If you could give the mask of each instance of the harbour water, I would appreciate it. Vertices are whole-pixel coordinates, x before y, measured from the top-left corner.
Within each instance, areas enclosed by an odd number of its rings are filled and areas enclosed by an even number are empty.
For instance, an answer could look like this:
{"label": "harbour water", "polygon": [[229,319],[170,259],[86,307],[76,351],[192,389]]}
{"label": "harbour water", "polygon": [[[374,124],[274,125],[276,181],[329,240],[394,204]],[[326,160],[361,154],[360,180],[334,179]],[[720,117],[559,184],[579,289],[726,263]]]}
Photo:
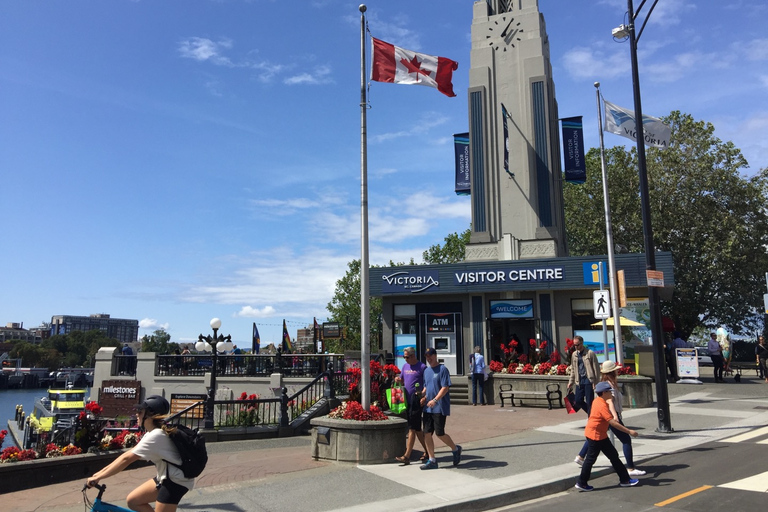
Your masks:
{"label": "harbour water", "polygon": [[[0,430],[7,429],[8,420],[14,419],[16,405],[21,404],[27,417],[33,412],[34,404],[36,399],[46,396],[48,390],[41,388],[36,389],[14,389],[0,390]],[[1,448],[5,448],[13,445],[13,440],[9,434]],[[90,388],[86,393],[86,400],[90,393]]]}

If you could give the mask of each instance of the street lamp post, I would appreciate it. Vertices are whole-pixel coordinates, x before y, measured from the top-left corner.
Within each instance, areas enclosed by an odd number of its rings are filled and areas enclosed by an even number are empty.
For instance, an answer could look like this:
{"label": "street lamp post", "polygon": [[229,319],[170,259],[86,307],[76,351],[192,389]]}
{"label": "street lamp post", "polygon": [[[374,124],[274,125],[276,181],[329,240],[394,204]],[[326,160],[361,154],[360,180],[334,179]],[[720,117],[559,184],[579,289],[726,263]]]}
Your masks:
{"label": "street lamp post", "polygon": [[214,318],[210,321],[210,325],[213,331],[213,335],[204,336],[200,334],[195,347],[198,352],[206,351],[210,350],[212,354],[212,361],[210,385],[205,408],[204,429],[214,429],[214,419],[213,414],[216,388],[217,366],[217,354],[219,350],[228,351],[232,349],[231,335],[224,336],[218,335],[218,331],[221,326],[221,320],[218,318]]}
{"label": "street lamp post", "polygon": [[[642,220],[643,224],[644,246],[647,270],[656,270],[655,253],[655,246],[653,238],[645,148],[637,53],[637,38],[635,30],[635,16],[633,0],[627,0],[628,6],[628,35],[630,46],[637,146]],[[655,286],[648,286],[649,306],[651,317],[651,329],[654,353],[655,381],[657,400],[658,431],[666,433],[672,432],[669,403],[666,368],[664,360],[664,343],[658,291]],[[645,18],[646,23],[649,15],[650,11]],[[651,11],[656,4],[651,5]]]}

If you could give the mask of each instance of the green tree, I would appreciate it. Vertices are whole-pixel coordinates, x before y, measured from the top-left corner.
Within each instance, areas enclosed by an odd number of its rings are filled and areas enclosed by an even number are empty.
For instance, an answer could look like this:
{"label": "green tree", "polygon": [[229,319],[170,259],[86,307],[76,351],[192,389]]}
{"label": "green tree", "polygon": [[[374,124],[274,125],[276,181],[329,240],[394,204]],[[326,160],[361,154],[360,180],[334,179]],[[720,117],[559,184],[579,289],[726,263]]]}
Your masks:
{"label": "green tree", "polygon": [[456,232],[448,235],[444,239],[445,243],[442,247],[440,244],[433,245],[427,250],[423,252],[422,258],[426,264],[449,264],[464,261],[465,257],[465,247],[469,243],[471,230],[468,229],[460,234]]}
{"label": "green tree", "polygon": [[164,330],[160,329],[155,331],[151,336],[145,335],[140,339],[142,343],[141,348],[142,352],[155,352],[159,354],[167,354],[176,348],[178,348],[178,343],[174,348],[173,343],[170,343],[171,335]]}
{"label": "green tree", "polygon": [[[359,350],[361,345],[361,306],[360,273],[361,263],[358,258],[348,263],[348,269],[345,275],[337,281],[333,298],[326,307],[330,314],[329,321],[338,323],[345,327],[344,342],[327,340],[326,345],[329,351]],[[370,297],[370,346],[372,351],[378,350],[379,327],[379,319],[382,309],[382,302],[380,298]]]}
{"label": "green tree", "polygon": [[[754,331],[755,308],[762,307],[763,279],[768,263],[768,217],[765,206],[768,193],[768,168],[752,176],[741,174],[748,165],[740,151],[730,142],[724,142],[714,136],[714,126],[674,110],[664,121],[672,127],[672,137],[668,149],[647,148],[647,163],[654,242],[657,250],[672,252],[675,271],[675,289],[672,299],[662,302],[662,312],[673,319],[677,327],[686,337],[702,324],[711,327],[723,324],[732,332]],[[567,238],[571,255],[606,254],[606,245],[600,157],[598,149],[592,148],[587,155],[587,181],[582,185],[566,184],[564,189]],[[626,151],[622,146],[606,150],[606,159],[614,242],[626,246],[630,252],[644,252],[643,226],[641,217],[636,148]]]}

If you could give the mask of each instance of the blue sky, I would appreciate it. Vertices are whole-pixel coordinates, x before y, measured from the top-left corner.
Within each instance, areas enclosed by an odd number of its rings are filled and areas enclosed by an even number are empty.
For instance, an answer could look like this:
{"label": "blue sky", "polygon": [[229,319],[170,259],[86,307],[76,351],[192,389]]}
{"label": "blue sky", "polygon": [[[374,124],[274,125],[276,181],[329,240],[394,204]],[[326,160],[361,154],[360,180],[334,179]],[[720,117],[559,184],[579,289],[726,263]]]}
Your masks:
{"label": "blue sky", "polygon": [[[279,341],[282,319],[288,320],[292,337],[300,326],[325,319],[336,281],[360,252],[360,2],[329,0],[293,2],[265,0],[105,1],[0,2],[0,141],[3,294],[0,300],[0,324],[18,321],[31,328],[55,315],[104,313],[141,320],[141,335],[162,327],[181,343],[210,331],[208,320],[220,316],[224,333],[248,347],[252,322],[257,322],[263,342]],[[370,243],[372,264],[421,258],[422,252],[448,234],[470,227],[469,198],[454,195],[452,135],[467,130],[467,98],[472,0],[370,0],[367,15],[372,35],[401,47],[458,60],[452,99],[431,88],[375,83],[370,85],[368,120]],[[677,109],[716,125],[716,135],[742,149],[754,172],[768,165],[768,38],[765,34],[768,5],[762,0],[708,1],[660,0],[639,42],[639,62],[644,114],[660,116]],[[613,41],[610,30],[624,22],[626,0],[539,1],[549,34],[560,117],[583,115],[587,148],[598,145],[594,81],[600,81],[605,99],[632,109],[629,45]],[[632,145],[628,140],[606,133],[606,145]]]}

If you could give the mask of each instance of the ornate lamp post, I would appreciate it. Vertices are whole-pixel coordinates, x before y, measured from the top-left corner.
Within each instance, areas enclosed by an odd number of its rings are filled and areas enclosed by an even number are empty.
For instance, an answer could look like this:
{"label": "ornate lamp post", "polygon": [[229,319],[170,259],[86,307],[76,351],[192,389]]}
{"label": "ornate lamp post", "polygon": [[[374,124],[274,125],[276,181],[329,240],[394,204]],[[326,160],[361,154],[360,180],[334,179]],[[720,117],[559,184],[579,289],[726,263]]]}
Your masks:
{"label": "ornate lamp post", "polygon": [[204,336],[200,334],[195,347],[198,352],[211,351],[212,355],[212,361],[210,385],[205,410],[204,429],[214,429],[214,424],[213,414],[216,388],[217,366],[217,355],[219,350],[224,351],[228,351],[232,349],[231,335],[224,336],[220,335],[217,336],[218,330],[221,326],[221,320],[218,318],[214,318],[210,321],[210,325],[213,330],[213,335]]}

